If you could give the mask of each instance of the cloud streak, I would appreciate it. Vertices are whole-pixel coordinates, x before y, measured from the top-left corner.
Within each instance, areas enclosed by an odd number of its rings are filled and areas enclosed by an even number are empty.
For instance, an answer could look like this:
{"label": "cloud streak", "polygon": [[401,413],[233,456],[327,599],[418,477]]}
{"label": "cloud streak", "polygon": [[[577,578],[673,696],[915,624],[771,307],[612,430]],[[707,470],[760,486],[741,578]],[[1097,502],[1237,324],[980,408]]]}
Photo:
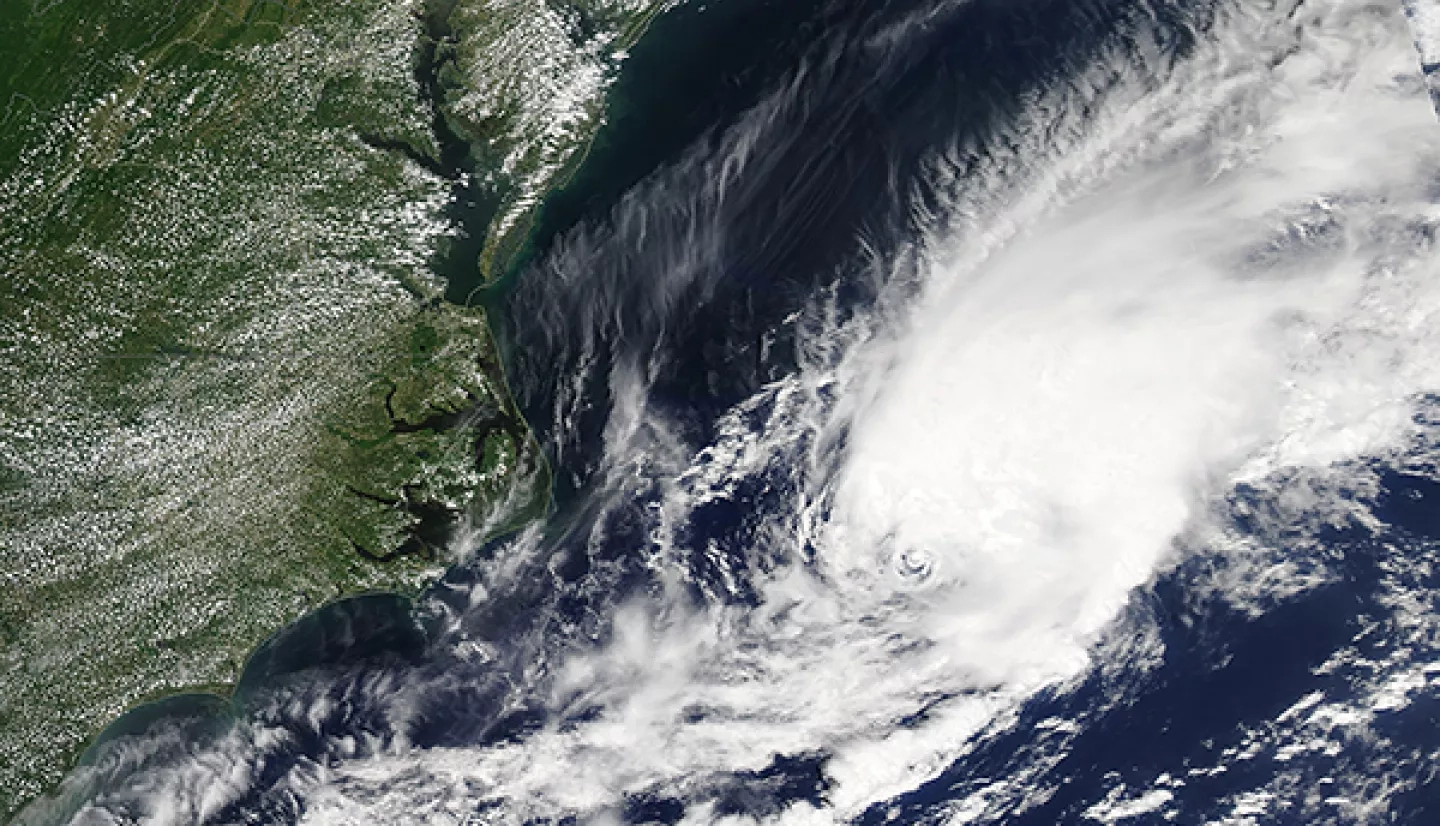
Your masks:
{"label": "cloud streak", "polygon": [[[1440,170],[1440,143],[1402,16],[1355,0],[1328,0],[1291,12],[1231,3],[1184,61],[1172,62],[1135,35],[1033,96],[1002,131],[937,151],[916,189],[912,237],[868,257],[881,299],[867,312],[842,314],[825,291],[792,320],[803,363],[722,415],[709,444],[689,445],[653,398],[643,365],[615,367],[605,466],[613,469],[595,494],[595,546],[610,514],[651,493],[642,552],[655,586],[617,608],[601,645],[563,644],[538,652],[515,690],[545,708],[544,722],[519,736],[481,746],[412,749],[405,734],[427,697],[472,680],[501,655],[457,631],[449,640],[468,668],[392,686],[393,737],[282,780],[312,824],[513,822],[573,815],[585,822],[616,822],[636,797],[685,801],[684,822],[841,822],[938,774],[976,733],[1004,726],[1025,697],[1085,672],[1131,595],[1196,543],[1222,543],[1231,526],[1213,520],[1214,503],[1235,485],[1403,450],[1413,435],[1415,398],[1440,387],[1434,318],[1440,307],[1429,184]],[[824,794],[774,811],[726,814],[722,788],[795,754],[826,754]],[[779,505],[749,512],[742,560],[699,542],[690,528],[703,509],[734,500],[761,479]],[[531,531],[497,553],[459,615],[490,605],[525,565],[543,557],[543,535]],[[156,801],[197,793],[193,770],[156,787]],[[749,163],[754,145],[743,134],[719,145]],[[699,563],[721,571],[696,600]],[[1123,656],[1153,657],[1156,640],[1137,640]]]}

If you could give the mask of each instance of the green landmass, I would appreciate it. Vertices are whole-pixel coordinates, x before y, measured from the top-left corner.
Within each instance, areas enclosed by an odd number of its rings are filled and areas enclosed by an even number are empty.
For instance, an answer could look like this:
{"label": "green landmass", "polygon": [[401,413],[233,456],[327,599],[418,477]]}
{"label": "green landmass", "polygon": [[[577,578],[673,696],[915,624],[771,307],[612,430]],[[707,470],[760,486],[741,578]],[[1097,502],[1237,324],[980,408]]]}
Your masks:
{"label": "green landmass", "polygon": [[634,45],[652,18],[670,4],[665,0],[574,0],[541,4],[531,0],[483,0],[452,4],[443,28],[457,36],[443,51],[440,83],[445,92],[443,106],[448,122],[483,157],[488,182],[500,199],[496,215],[487,230],[479,260],[481,282],[502,276],[523,250],[537,210],[547,194],[568,180],[584,159],[584,149],[600,127],[604,111],[604,91],[612,79],[616,56]]}
{"label": "green landmass", "polygon": [[[0,11],[0,315],[0,821],[52,787],[105,724],[140,702],[189,690],[232,685],[248,653],[279,628],[329,600],[375,590],[415,592],[455,553],[519,524],[543,508],[547,484],[536,446],[510,399],[482,309],[446,303],[438,266],[463,230],[448,210],[456,184],[443,163],[445,135],[466,141],[470,168],[499,206],[484,236],[481,277],[497,275],[523,243],[535,208],[574,166],[598,126],[616,58],[662,5],[661,0],[463,0],[429,4],[399,0],[231,0],[190,4],[161,0],[37,0],[0,6]],[[429,89],[415,63],[428,53],[439,82]]]}

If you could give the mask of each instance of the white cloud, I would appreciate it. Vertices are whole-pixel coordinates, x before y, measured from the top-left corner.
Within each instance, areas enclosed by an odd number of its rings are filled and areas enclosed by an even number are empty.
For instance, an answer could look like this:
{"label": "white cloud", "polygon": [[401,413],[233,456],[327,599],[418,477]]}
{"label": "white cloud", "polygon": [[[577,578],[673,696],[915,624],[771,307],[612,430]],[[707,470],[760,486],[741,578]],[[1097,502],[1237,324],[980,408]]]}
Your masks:
{"label": "white cloud", "polygon": [[[553,711],[598,709],[590,718],[485,748],[394,751],[341,763],[298,784],[311,823],[505,823],[569,813],[608,819],[628,791],[698,792],[724,772],[761,770],[778,754],[829,751],[829,810],[795,804],[775,819],[799,824],[842,819],[937,774],[978,730],[1000,723],[1033,690],[1083,671],[1094,640],[1129,596],[1172,558],[1175,538],[1205,519],[1207,501],[1241,478],[1259,482],[1276,469],[1314,467],[1398,447],[1409,434],[1413,395],[1440,386],[1432,319],[1440,304],[1433,246],[1422,237],[1438,217],[1425,188],[1440,170],[1440,134],[1417,84],[1413,48],[1400,16],[1348,0],[1303,5],[1298,24],[1234,10],[1173,77],[1104,60],[1037,98],[992,153],[971,145],[938,155],[931,173],[953,178],[949,213],[911,243],[926,261],[915,301],[883,300],[874,316],[834,324],[821,299],[799,323],[812,361],[801,373],[767,387],[721,422],[717,443],[685,455],[668,426],[645,401],[644,370],[626,370],[607,437],[609,468],[648,467],[663,493],[648,551],[662,583],[683,582],[677,536],[697,505],[731,496],[738,476],[781,461],[800,485],[781,513],[757,514],[765,554],[790,562],[757,580],[760,608],[696,607],[661,597],[622,609],[609,646],[564,657],[547,689]],[[1171,792],[1158,790],[1094,813],[1115,821],[1165,805]],[[531,558],[538,534],[516,540],[516,558]],[[687,824],[719,817],[703,805],[687,812]],[[843,456],[829,451],[843,429],[850,436]]]}

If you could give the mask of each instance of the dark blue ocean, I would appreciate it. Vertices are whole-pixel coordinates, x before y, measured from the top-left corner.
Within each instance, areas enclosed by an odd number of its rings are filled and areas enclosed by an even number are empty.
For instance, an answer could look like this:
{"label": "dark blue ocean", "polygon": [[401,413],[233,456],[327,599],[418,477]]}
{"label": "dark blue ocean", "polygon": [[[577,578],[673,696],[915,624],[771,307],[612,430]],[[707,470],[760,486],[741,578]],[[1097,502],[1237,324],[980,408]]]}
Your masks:
{"label": "dark blue ocean", "polygon": [[1438,819],[1440,523],[1437,192],[1440,142],[1403,15],[1392,3],[1114,0],[710,0],[669,10],[628,57],[611,93],[611,118],[577,177],[547,204],[524,264],[487,294],[512,387],[551,464],[555,504],[543,523],[473,550],[418,601],[373,596],[334,605],[294,626],[255,657],[230,710],[178,701],[124,720],[77,772],[75,822],[567,824],[929,823],[1426,824]]}

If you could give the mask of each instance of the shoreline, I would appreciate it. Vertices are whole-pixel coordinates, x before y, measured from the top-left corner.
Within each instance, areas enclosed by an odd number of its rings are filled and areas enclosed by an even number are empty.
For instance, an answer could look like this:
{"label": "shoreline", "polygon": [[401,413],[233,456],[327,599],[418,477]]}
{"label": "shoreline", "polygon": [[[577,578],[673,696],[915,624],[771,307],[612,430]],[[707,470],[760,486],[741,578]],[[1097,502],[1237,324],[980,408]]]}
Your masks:
{"label": "shoreline", "polygon": [[[443,562],[416,573],[410,587],[388,587],[336,594],[291,619],[246,652],[234,683],[205,683],[149,692],[133,701],[74,749],[59,780],[0,818],[0,823],[17,824],[63,822],[74,816],[95,790],[86,777],[75,790],[66,788],[78,773],[104,759],[106,746],[171,723],[217,736],[243,717],[247,703],[290,674],[302,673],[305,668],[273,668],[278,649],[307,642],[307,633],[336,619],[374,619],[376,606],[403,606],[403,611],[386,609],[392,621],[403,615],[413,635],[404,641],[423,650],[425,631],[413,611],[425,593],[440,583],[451,565]],[[378,150],[399,153],[451,184],[455,199],[445,210],[448,220],[463,230],[460,237],[448,239],[437,252],[431,271],[451,282],[451,269],[468,266],[479,272],[481,253],[502,201],[486,198],[472,158],[476,149],[451,128],[443,110],[442,63],[436,64],[436,46],[453,32],[436,30],[428,16],[417,15],[419,25],[413,74],[433,115],[431,136],[437,157],[407,141],[360,135],[361,140]],[[515,404],[502,358],[495,378],[509,403],[502,430],[517,430],[517,462],[535,461],[538,465],[529,478],[535,489],[527,505],[482,541],[485,545],[524,528],[549,512],[553,472],[527,420]],[[677,0],[657,4],[621,37],[627,48],[642,39],[655,19],[678,4]],[[369,638],[338,653],[336,661],[316,663],[308,656],[309,667],[334,667],[351,658],[400,653],[400,648],[364,653],[376,640]],[[591,133],[564,179],[568,181],[584,164],[596,135]],[[537,204],[527,217],[524,243],[528,244]],[[481,215],[488,227],[485,233],[470,233]],[[470,304],[452,301],[443,293],[435,298],[463,309]],[[485,323],[495,341],[492,315],[487,307]],[[442,0],[441,4],[454,8],[457,0]],[[549,189],[540,202],[541,206],[556,190]]]}

